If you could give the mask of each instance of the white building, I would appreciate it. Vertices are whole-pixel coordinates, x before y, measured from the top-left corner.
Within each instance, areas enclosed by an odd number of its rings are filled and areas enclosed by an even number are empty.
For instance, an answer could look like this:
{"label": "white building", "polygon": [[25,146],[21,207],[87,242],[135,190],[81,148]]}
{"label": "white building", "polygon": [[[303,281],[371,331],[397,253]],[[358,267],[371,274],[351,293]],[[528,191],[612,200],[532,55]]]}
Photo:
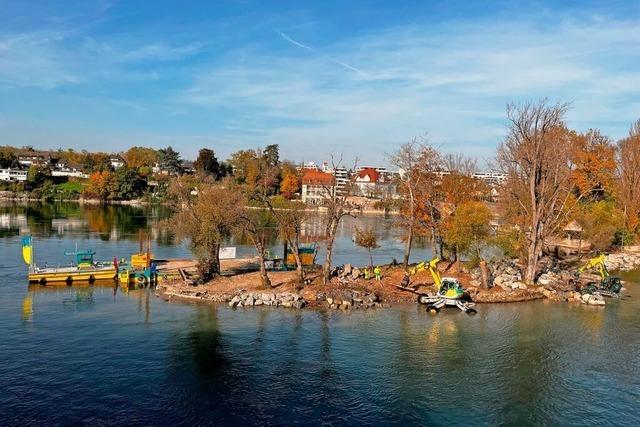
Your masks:
{"label": "white building", "polygon": [[335,177],[331,174],[314,169],[307,169],[304,173],[302,180],[301,197],[303,202],[315,205],[319,205],[323,204],[327,197],[331,197],[336,191]]}
{"label": "white building", "polygon": [[22,182],[27,181],[27,170],[11,169],[0,169],[0,181],[20,181]]}
{"label": "white building", "polygon": [[493,186],[503,184],[506,179],[506,174],[497,172],[480,172],[475,174],[472,176],[483,181],[489,186]]}
{"label": "white building", "polygon": [[115,169],[121,168],[121,167],[125,166],[126,163],[123,158],[118,155],[114,155],[116,156],[111,156],[110,161],[111,166]]}
{"label": "white building", "polygon": [[387,172],[386,168],[361,167],[355,175],[353,181],[355,187],[357,191],[357,195],[369,198],[378,198],[393,197],[395,194],[395,187],[392,180],[392,175]]}

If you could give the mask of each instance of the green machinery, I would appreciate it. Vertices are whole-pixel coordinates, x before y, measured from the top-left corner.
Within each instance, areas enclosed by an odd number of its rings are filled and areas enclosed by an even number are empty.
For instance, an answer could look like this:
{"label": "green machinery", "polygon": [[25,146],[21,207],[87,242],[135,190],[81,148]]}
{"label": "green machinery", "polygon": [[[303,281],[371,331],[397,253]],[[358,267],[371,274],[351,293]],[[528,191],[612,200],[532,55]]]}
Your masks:
{"label": "green machinery", "polygon": [[478,312],[474,309],[475,303],[463,300],[464,289],[461,283],[455,278],[445,277],[443,279],[437,269],[437,265],[441,260],[437,257],[429,261],[425,261],[420,263],[413,268],[409,270],[408,274],[413,275],[420,271],[428,270],[433,278],[436,291],[436,295],[418,295],[418,303],[427,305],[427,311],[437,313],[443,306],[454,306],[469,314],[474,314]]}
{"label": "green machinery", "polygon": [[603,253],[596,257],[592,258],[583,266],[579,268],[576,274],[578,276],[585,271],[590,270],[594,270],[599,274],[601,278],[600,282],[588,282],[587,285],[582,288],[583,293],[596,294],[611,297],[618,297],[622,287],[622,285],[620,277],[610,275],[605,263],[606,257]]}

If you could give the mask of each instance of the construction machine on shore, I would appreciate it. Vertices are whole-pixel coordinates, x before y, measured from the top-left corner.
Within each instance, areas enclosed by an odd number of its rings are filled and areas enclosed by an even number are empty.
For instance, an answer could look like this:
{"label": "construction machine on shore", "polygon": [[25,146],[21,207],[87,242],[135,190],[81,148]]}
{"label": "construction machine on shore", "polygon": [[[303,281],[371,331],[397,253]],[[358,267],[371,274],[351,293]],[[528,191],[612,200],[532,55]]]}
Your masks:
{"label": "construction machine on shore", "polygon": [[582,273],[588,270],[592,270],[599,274],[601,278],[600,282],[594,281],[589,282],[584,286],[582,288],[582,293],[597,294],[610,297],[618,297],[620,292],[622,289],[622,283],[620,277],[615,276],[611,276],[606,266],[606,254],[601,254],[596,257],[590,259],[586,264],[579,268],[576,274],[577,278]]}

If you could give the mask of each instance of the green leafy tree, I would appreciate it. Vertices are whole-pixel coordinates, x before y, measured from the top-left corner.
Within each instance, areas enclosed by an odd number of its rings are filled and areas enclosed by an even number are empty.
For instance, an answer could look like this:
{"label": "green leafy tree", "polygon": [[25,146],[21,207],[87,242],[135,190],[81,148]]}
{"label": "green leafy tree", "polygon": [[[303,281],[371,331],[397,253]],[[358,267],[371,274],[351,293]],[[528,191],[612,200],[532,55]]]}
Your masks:
{"label": "green leafy tree", "polygon": [[224,171],[215,155],[214,151],[210,149],[204,148],[199,150],[198,157],[194,163],[194,167],[197,171],[208,174],[212,176],[216,179],[218,179],[224,176]]}
{"label": "green leafy tree", "polygon": [[0,147],[0,168],[13,168],[19,165],[17,157],[15,154],[15,149],[8,147]]}
{"label": "green leafy tree", "polygon": [[264,161],[271,167],[275,167],[279,166],[280,162],[279,149],[279,144],[273,144],[266,146],[262,153]]}
{"label": "green leafy tree", "polygon": [[613,201],[605,201],[600,201],[584,204],[579,215],[579,221],[583,228],[583,237],[591,243],[594,249],[601,251],[608,249],[613,245],[616,240],[616,233],[623,229],[624,225],[624,213],[618,209]]}
{"label": "green leafy tree", "polygon": [[139,198],[143,195],[147,187],[146,180],[141,177],[134,169],[124,167],[117,170],[115,173],[117,184],[117,190],[116,194],[111,196],[111,198],[115,198],[121,200],[131,200]]}
{"label": "green leafy tree", "polygon": [[454,252],[456,262],[459,254],[467,254],[472,253],[480,258],[482,248],[491,235],[491,230],[490,223],[492,215],[490,210],[485,203],[474,201],[467,201],[461,203],[453,214],[445,220],[443,230],[443,236],[445,244]]}
{"label": "green leafy tree", "polygon": [[169,147],[159,150],[159,164],[162,169],[167,171],[171,174],[175,175],[179,175],[181,173],[183,160],[180,158],[180,154],[174,150],[170,145]]}
{"label": "green leafy tree", "polygon": [[175,213],[170,220],[171,229],[176,235],[178,241],[188,240],[192,251],[197,258],[201,280],[206,281],[220,274],[220,265],[219,252],[223,241],[230,236],[233,229],[238,223],[240,211],[237,206],[244,206],[244,197],[240,191],[229,191],[230,182],[213,183],[209,180],[183,176],[171,181],[169,192],[171,204]]}

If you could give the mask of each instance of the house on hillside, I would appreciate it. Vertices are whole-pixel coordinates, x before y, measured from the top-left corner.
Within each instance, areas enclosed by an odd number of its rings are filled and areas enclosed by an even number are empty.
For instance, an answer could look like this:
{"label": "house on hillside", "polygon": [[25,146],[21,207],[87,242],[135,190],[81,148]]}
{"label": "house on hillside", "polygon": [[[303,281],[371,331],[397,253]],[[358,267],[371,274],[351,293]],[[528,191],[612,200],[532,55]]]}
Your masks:
{"label": "house on hillside", "polygon": [[36,166],[40,167],[49,166],[53,166],[57,163],[58,159],[56,157],[52,156],[50,152],[46,151],[25,150],[21,151],[17,154],[17,158],[20,165],[27,168],[31,166]]}
{"label": "house on hillside", "polygon": [[51,175],[55,177],[65,177],[88,178],[89,175],[83,172],[83,166],[77,163],[69,162],[62,160],[61,159],[51,171]]}
{"label": "house on hillside", "polygon": [[321,205],[326,198],[334,195],[336,191],[336,178],[332,174],[312,169],[305,169],[302,179],[301,197],[303,202],[315,205]]}
{"label": "house on hillside", "polygon": [[11,168],[9,169],[0,169],[0,181],[18,181],[22,182],[27,181],[27,171],[18,169]]}
{"label": "house on hillside", "polygon": [[111,165],[114,169],[118,169],[126,165],[126,163],[124,159],[118,154],[112,154],[110,157],[109,161]]}

